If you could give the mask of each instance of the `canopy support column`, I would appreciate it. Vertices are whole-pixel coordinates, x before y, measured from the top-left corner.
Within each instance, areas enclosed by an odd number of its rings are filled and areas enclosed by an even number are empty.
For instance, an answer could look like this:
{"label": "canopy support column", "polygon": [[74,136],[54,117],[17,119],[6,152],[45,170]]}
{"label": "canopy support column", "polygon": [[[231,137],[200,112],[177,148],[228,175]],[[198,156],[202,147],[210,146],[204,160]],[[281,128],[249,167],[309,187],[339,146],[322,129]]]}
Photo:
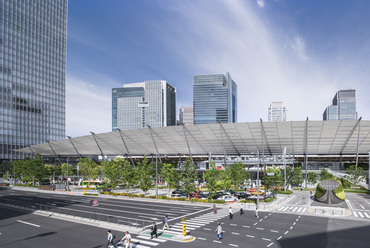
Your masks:
{"label": "canopy support column", "polygon": [[[265,191],[264,198],[266,201],[266,165],[264,161],[264,139],[265,133],[263,125],[263,123],[262,119],[260,119],[261,131],[261,136],[262,152],[262,164],[264,171],[264,177]],[[269,147],[267,147],[269,150],[270,150]],[[271,155],[271,151],[270,151],[270,155]]]}
{"label": "canopy support column", "polygon": [[105,157],[105,156],[96,138],[95,133],[91,132],[90,132],[92,135],[100,151],[104,161]]}
{"label": "canopy support column", "polygon": [[183,128],[184,134],[188,149],[191,160],[191,163],[194,164],[193,162],[192,155],[189,143],[187,138],[185,125],[182,123],[181,123]]}
{"label": "canopy support column", "polygon": [[306,169],[304,170],[306,170],[305,181],[305,188],[307,188],[308,172],[308,164],[307,166],[308,160],[307,154],[308,152],[308,118],[307,116],[305,127],[305,145],[304,143],[305,149],[305,165]]}
{"label": "canopy support column", "polygon": [[158,163],[157,161],[159,156],[160,163],[161,162],[162,164],[161,157],[160,159],[159,154],[157,146],[153,135],[153,131],[151,127],[148,125],[147,125],[149,129],[153,143],[155,147],[157,153],[156,154],[156,174],[155,189],[155,193],[157,198],[158,196],[158,180],[157,165],[158,167],[157,163]]}
{"label": "canopy support column", "polygon": [[67,136],[72,145],[75,150],[77,154],[80,158],[82,157],[80,153],[78,151],[73,142],[71,137],[69,136]]}
{"label": "canopy support column", "polygon": [[58,160],[60,164],[61,166],[62,164],[60,160],[59,157],[56,153],[52,146],[51,147],[50,141],[47,141],[47,142],[49,145],[55,156]]}
{"label": "canopy support column", "polygon": [[358,131],[357,144],[356,159],[356,171],[358,167],[358,163],[359,147],[360,134],[361,126],[361,121],[362,117],[359,118]]}
{"label": "canopy support column", "polygon": [[121,139],[122,139],[123,143],[128,154],[130,158],[131,162],[133,166],[134,168],[135,166],[135,165],[132,159],[131,154],[123,137],[123,134],[121,130],[120,129],[116,129],[119,131]]}
{"label": "canopy support column", "polygon": [[220,127],[221,138],[224,154],[224,162],[225,170],[227,165],[226,162],[226,152],[224,144],[223,135],[222,125],[221,121],[219,121]]}

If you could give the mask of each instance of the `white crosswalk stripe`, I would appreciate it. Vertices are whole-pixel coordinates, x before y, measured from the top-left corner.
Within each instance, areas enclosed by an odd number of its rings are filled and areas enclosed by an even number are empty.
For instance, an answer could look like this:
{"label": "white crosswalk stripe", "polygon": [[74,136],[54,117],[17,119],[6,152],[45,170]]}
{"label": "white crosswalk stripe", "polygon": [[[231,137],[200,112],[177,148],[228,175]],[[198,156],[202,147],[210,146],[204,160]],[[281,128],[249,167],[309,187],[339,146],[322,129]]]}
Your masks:
{"label": "white crosswalk stripe", "polygon": [[359,218],[370,219],[370,212],[360,211],[352,211],[352,212],[354,216],[354,217]]}
{"label": "white crosswalk stripe", "polygon": [[295,212],[299,213],[302,212],[302,213],[307,211],[307,208],[305,207],[297,207],[286,206],[282,207],[278,209],[277,210],[277,211],[284,212]]}

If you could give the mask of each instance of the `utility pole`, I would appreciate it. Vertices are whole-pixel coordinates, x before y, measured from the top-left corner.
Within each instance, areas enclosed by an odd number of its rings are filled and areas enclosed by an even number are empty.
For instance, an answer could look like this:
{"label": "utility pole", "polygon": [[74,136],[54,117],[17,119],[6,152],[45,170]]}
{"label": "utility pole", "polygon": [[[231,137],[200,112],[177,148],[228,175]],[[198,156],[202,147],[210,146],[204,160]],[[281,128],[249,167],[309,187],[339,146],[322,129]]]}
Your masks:
{"label": "utility pole", "polygon": [[284,192],[286,192],[287,185],[286,184],[286,147],[284,147],[283,150],[283,157],[284,173]]}

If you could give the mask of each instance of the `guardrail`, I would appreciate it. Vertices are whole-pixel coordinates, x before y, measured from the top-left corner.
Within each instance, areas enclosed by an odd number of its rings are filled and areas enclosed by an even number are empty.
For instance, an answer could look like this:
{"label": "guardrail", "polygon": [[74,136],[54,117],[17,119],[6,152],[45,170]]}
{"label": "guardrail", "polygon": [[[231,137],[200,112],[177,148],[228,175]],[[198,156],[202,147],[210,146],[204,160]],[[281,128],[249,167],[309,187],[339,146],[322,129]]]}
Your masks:
{"label": "guardrail", "polygon": [[[51,206],[43,204],[25,202],[13,200],[8,199],[0,198],[0,203],[6,206],[15,207],[26,210],[31,211],[36,211],[44,212],[50,214],[56,214],[74,218],[80,218],[81,220],[98,221],[128,226],[130,227],[132,226],[143,229],[152,224],[152,221],[141,220],[133,218],[124,217],[106,214],[100,213],[96,213],[94,208],[93,212],[62,207]],[[37,207],[33,206],[37,204]]]}

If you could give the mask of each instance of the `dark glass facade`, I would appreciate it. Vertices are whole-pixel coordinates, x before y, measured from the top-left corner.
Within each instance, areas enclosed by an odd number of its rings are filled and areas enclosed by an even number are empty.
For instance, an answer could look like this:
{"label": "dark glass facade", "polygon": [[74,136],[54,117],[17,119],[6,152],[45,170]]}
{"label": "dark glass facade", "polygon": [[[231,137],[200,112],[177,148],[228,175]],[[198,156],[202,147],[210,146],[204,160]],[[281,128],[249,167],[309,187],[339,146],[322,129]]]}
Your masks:
{"label": "dark glass facade", "polygon": [[67,0],[0,0],[0,113],[0,160],[8,160],[22,158],[24,154],[19,154],[11,151],[24,147],[65,138],[65,93],[66,69]]}
{"label": "dark glass facade", "polygon": [[194,76],[193,93],[194,124],[204,124],[217,123],[221,122],[226,123],[237,122],[237,86],[228,73],[225,75],[221,74],[207,75],[198,75]]}

